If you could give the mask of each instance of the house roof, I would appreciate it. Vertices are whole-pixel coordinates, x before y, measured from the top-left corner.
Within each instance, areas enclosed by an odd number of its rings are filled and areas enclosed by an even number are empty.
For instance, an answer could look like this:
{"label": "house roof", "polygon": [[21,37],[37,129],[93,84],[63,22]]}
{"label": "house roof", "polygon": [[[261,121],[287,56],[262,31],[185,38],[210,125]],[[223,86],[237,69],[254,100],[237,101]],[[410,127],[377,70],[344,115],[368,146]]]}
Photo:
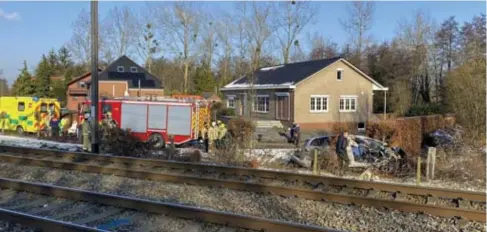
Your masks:
{"label": "house roof", "polygon": [[[69,85],[73,83],[77,82],[82,79],[92,74],[90,73],[92,72],[87,72],[73,79],[69,82],[66,84]],[[99,69],[99,73],[100,72],[103,70]]]}
{"label": "house roof", "polygon": [[[289,88],[294,88],[296,84],[297,84],[323,69],[340,60],[341,60],[348,64],[356,71],[372,82],[377,85],[377,89],[383,89],[384,87],[344,59],[340,57],[335,57],[333,58],[325,59],[293,63],[279,65],[268,67],[263,67],[254,72],[254,83],[253,81],[254,88],[266,89]],[[238,79],[225,86],[222,90],[241,89],[245,89],[249,87],[249,82],[248,77],[245,76]]]}
{"label": "house roof", "polygon": [[[148,88],[152,89],[157,88],[163,88],[161,81],[142,67],[137,64],[126,56],[123,55],[105,68],[99,75],[98,80],[101,81],[127,81],[128,88],[139,88],[139,79],[140,81],[140,88]],[[119,72],[114,70],[117,70],[117,66],[123,66],[128,67],[135,66],[140,70],[136,73],[128,72]],[[91,74],[90,72],[89,72],[77,78],[70,83],[77,81]],[[91,85],[91,79],[86,83]]]}

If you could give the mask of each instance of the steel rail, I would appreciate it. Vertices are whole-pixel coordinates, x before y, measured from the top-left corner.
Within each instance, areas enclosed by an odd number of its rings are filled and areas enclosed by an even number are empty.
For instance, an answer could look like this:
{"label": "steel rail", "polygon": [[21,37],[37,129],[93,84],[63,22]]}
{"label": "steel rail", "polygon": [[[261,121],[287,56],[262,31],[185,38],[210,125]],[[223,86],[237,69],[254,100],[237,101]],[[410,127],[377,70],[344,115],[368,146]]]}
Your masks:
{"label": "steel rail", "polygon": [[16,153],[25,154],[33,153],[37,154],[54,155],[73,158],[74,159],[84,159],[92,161],[100,161],[124,164],[127,167],[149,166],[150,167],[164,167],[168,168],[192,170],[251,176],[264,178],[281,179],[289,180],[293,181],[297,180],[317,184],[322,183],[328,185],[344,186],[354,188],[401,193],[428,196],[441,197],[455,199],[460,199],[484,202],[486,201],[486,193],[482,192],[466,191],[440,188],[422,187],[402,184],[366,181],[335,177],[320,176],[290,172],[259,169],[244,168],[227,166],[221,166],[184,162],[171,161],[152,159],[147,159],[127,157],[102,155],[88,153],[74,152],[67,152],[56,150],[9,146],[0,146],[0,150]]}
{"label": "steel rail", "polygon": [[160,202],[110,194],[94,192],[46,184],[35,183],[5,178],[0,178],[0,187],[46,195],[81,201],[85,201],[143,211],[151,213],[166,214],[180,218],[194,220],[194,219],[202,221],[230,226],[256,230],[287,232],[309,232],[314,231],[339,232],[336,230],[309,225],[272,220],[258,217],[235,214],[177,204]]}
{"label": "steel rail", "polygon": [[45,167],[87,172],[91,173],[115,175],[125,177],[177,183],[182,183],[206,186],[220,187],[224,188],[262,193],[267,193],[284,196],[296,196],[304,199],[320,201],[324,200],[346,204],[365,205],[380,208],[384,207],[407,212],[422,212],[437,216],[448,217],[462,217],[466,219],[485,222],[486,220],[486,215],[484,211],[480,211],[467,209],[446,207],[424,204],[420,204],[395,200],[390,200],[350,195],[346,195],[338,193],[330,193],[319,191],[304,189],[244,182],[238,181],[223,180],[193,176],[159,173],[142,170],[133,170],[121,168],[107,167],[58,161],[37,159],[24,157],[0,154],[0,161],[3,161],[16,164],[41,166]]}
{"label": "steel rail", "polygon": [[47,218],[23,213],[2,208],[0,208],[0,219],[13,222],[32,227],[41,229],[49,232],[53,231],[74,232],[108,232],[108,231],[71,223],[58,220],[55,220]]}

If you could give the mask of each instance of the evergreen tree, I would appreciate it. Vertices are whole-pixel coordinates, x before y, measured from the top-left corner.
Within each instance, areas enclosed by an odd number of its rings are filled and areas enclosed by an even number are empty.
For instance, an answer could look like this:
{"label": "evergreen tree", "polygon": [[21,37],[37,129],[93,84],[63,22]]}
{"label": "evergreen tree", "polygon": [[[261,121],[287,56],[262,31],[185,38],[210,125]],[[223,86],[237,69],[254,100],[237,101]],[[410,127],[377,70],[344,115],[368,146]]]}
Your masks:
{"label": "evergreen tree", "polygon": [[13,84],[12,89],[12,95],[15,96],[30,96],[34,95],[35,91],[35,88],[33,83],[31,74],[29,73],[26,61],[24,59],[24,67],[20,70],[21,72]]}
{"label": "evergreen tree", "polygon": [[204,92],[212,92],[215,90],[216,82],[212,72],[209,66],[207,65],[202,65],[196,69],[196,72],[194,78],[193,77],[194,94],[200,95]]}
{"label": "evergreen tree", "polygon": [[64,46],[58,50],[57,60],[58,58],[58,63],[59,67],[58,68],[60,72],[61,73],[63,73],[66,77],[66,72],[73,66],[73,62],[71,59],[71,54],[68,49]]}
{"label": "evergreen tree", "polygon": [[35,93],[36,97],[52,97],[51,90],[51,82],[50,78],[53,74],[53,70],[48,59],[44,54],[36,70]]}
{"label": "evergreen tree", "polygon": [[59,64],[57,55],[54,50],[55,49],[51,49],[48,56],[48,61],[50,69],[53,71],[52,75],[61,74],[63,73],[59,72]]}

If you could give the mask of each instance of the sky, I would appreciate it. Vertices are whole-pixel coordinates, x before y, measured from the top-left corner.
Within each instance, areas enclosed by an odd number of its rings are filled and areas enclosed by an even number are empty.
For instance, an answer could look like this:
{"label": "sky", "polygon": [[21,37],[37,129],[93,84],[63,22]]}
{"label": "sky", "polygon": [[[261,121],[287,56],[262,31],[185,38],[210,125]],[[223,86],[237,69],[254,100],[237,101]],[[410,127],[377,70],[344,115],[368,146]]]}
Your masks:
{"label": "sky", "polygon": [[[42,54],[48,53],[51,48],[58,49],[71,39],[72,31],[72,24],[83,7],[88,13],[90,8],[90,1],[78,2],[16,2],[10,1],[4,2],[0,1],[0,68],[10,84],[13,83],[23,65],[23,60],[27,61],[30,71],[34,71],[35,66],[39,61]],[[380,42],[392,39],[399,28],[397,22],[404,19],[409,19],[415,10],[422,10],[438,23],[450,16],[454,16],[461,25],[465,21],[469,21],[476,15],[486,12],[486,2],[472,2],[461,1],[455,2],[449,1],[445,2],[433,1],[424,2],[410,1],[399,2],[395,1],[376,1],[373,23],[370,33],[374,41]],[[316,2],[318,13],[313,23],[306,28],[307,33],[317,31],[325,37],[340,45],[347,41],[348,36],[339,23],[339,19],[346,17],[348,2]],[[112,6],[128,6],[136,10],[145,6],[145,2],[103,2],[99,3],[99,18],[101,21]],[[233,2],[201,2],[207,6],[231,12]]]}

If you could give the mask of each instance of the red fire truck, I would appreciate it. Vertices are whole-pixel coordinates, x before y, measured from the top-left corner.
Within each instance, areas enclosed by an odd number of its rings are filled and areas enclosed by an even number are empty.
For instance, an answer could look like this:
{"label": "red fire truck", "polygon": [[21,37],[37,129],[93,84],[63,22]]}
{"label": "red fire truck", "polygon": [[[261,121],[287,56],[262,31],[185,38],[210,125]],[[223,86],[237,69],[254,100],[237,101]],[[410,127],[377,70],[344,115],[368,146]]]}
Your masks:
{"label": "red fire truck", "polygon": [[[125,129],[129,129],[133,135],[144,141],[155,141],[161,145],[170,144],[169,136],[173,135],[175,144],[179,145],[194,141],[198,139],[205,122],[210,122],[210,105],[207,101],[190,98],[176,98],[156,97],[152,98],[136,97],[123,97],[125,98],[104,99],[99,101],[98,105],[99,109],[97,119],[102,120],[104,114],[111,112],[112,117],[120,128]],[[80,115],[92,106],[89,100],[82,105]]]}

